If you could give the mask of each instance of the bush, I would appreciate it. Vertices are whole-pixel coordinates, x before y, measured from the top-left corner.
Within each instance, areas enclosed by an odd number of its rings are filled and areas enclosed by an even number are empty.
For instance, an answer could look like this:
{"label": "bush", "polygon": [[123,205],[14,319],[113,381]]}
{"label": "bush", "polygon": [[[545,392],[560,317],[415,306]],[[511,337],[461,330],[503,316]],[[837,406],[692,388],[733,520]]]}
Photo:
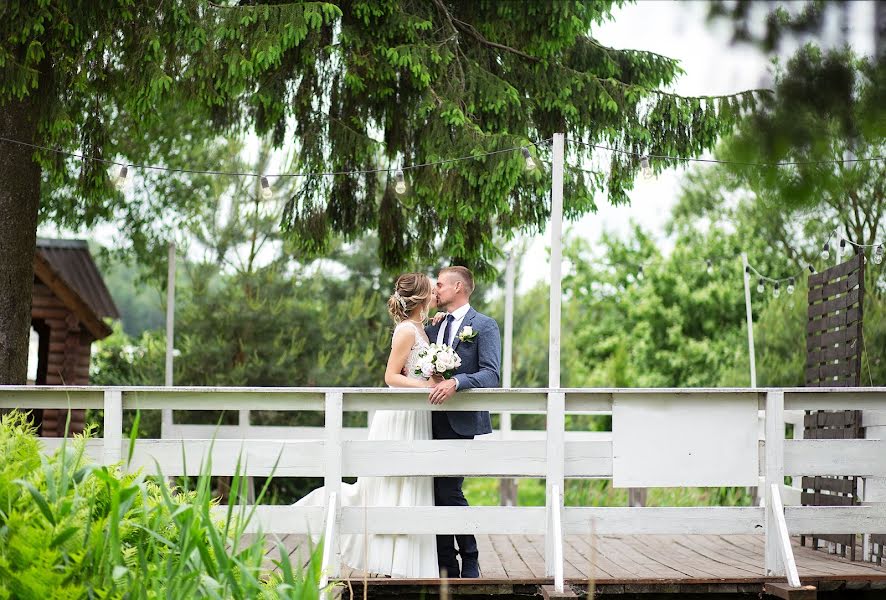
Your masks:
{"label": "bush", "polygon": [[250,516],[244,506],[235,506],[245,479],[233,477],[232,504],[223,520],[213,516],[207,465],[193,490],[172,489],[161,479],[155,480],[140,473],[127,473],[117,468],[91,464],[84,455],[85,436],[66,443],[51,457],[44,456],[35,432],[22,413],[13,412],[0,418],[0,599],[135,598],[316,598],[320,576],[319,546],[315,550],[307,572],[292,571],[286,549],[278,542],[280,574],[263,572],[264,535],[242,547],[239,542]]}

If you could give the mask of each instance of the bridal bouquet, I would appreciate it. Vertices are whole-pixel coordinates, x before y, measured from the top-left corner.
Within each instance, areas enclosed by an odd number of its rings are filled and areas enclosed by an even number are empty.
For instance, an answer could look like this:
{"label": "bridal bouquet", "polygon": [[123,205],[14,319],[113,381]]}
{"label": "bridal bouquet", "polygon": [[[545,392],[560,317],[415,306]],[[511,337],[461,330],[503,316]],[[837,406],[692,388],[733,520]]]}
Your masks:
{"label": "bridal bouquet", "polygon": [[415,374],[428,378],[436,374],[448,378],[452,376],[454,372],[461,364],[461,359],[452,347],[442,344],[433,343],[419,352],[415,370]]}

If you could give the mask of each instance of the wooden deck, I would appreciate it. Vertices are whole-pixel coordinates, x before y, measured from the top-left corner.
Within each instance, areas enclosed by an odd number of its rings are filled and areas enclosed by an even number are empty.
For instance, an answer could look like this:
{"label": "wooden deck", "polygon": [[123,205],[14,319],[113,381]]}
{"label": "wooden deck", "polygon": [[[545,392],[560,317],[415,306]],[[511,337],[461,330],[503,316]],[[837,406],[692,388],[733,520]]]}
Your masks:
{"label": "wooden deck", "polygon": [[[766,582],[783,580],[765,577],[763,571],[764,537],[759,535],[690,535],[682,536],[648,535],[620,536],[603,535],[592,538],[588,537],[567,535],[565,539],[565,577],[568,585],[581,594],[586,593],[591,572],[597,592],[605,594],[677,594],[706,592],[718,594],[758,594]],[[482,576],[479,580],[450,580],[450,594],[469,596],[535,594],[539,585],[553,583],[544,573],[544,541],[542,536],[505,535],[477,536],[480,553]],[[886,566],[846,559],[800,546],[798,537],[792,542],[802,584],[815,586],[820,590],[881,590],[886,599]],[[366,577],[362,571],[343,567],[341,579],[350,585],[355,597],[362,598],[365,579],[373,596],[395,594],[399,597],[426,594],[435,595],[441,581]],[[301,535],[292,535],[281,538],[293,562],[308,555],[307,538]],[[269,568],[274,566],[270,560],[278,558],[274,540],[269,539],[266,545]],[[347,584],[343,596],[349,597]]]}

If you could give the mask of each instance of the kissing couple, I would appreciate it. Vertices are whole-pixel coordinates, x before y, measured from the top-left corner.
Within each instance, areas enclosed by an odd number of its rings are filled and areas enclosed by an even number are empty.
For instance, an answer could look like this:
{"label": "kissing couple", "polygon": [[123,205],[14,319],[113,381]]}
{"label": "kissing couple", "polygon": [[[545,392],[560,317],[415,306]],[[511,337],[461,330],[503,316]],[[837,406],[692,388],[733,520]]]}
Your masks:
{"label": "kissing couple", "polygon": [[[392,388],[429,388],[429,405],[415,410],[376,410],[368,430],[368,440],[452,440],[469,439],[493,431],[488,411],[447,411],[440,408],[460,390],[500,387],[501,340],[498,325],[495,320],[474,310],[469,303],[475,281],[470,270],[460,265],[441,269],[434,285],[424,273],[407,273],[398,277],[388,303],[388,311],[395,324],[384,382]],[[374,575],[399,578],[480,577],[478,544],[473,535],[410,535],[372,534],[367,541],[363,535],[350,534],[341,536],[342,563]],[[469,506],[462,489],[464,477],[419,477],[361,477],[353,484],[342,484],[341,506],[403,507],[438,506]],[[450,355],[444,373],[428,372],[428,354],[445,346],[442,350]],[[299,506],[324,505],[325,495],[320,487],[295,504]],[[439,310],[432,323],[426,322],[433,307]]]}

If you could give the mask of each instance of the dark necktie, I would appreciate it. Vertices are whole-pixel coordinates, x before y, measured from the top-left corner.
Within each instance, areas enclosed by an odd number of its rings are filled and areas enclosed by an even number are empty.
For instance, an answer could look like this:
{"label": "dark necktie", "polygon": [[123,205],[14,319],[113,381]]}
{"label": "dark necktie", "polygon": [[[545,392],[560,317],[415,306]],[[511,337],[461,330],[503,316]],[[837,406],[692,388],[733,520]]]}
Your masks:
{"label": "dark necktie", "polygon": [[442,343],[448,345],[449,345],[449,337],[451,329],[451,324],[454,322],[455,318],[452,314],[447,315],[443,329]]}

